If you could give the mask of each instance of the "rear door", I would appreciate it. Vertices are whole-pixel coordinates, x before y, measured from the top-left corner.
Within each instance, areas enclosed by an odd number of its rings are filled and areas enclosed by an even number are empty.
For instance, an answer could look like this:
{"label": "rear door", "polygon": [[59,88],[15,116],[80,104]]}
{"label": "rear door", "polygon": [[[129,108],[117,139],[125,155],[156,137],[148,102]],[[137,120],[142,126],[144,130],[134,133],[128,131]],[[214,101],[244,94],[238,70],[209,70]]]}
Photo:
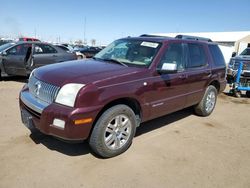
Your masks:
{"label": "rear door", "polygon": [[27,67],[27,64],[30,58],[32,49],[32,44],[20,44],[13,47],[6,51],[7,55],[3,57],[3,63],[6,73],[10,75],[23,75],[23,76],[27,75],[26,71]]}
{"label": "rear door", "polygon": [[55,63],[57,62],[58,54],[57,50],[51,46],[47,44],[34,44],[33,56],[33,60],[32,67],[35,68],[46,65]]}
{"label": "rear door", "polygon": [[187,92],[187,101],[186,106],[190,106],[198,103],[202,98],[206,89],[206,86],[208,81],[211,77],[212,75],[211,71],[211,67],[209,63],[206,46],[204,44],[200,43],[195,43],[189,42],[191,43],[186,43],[188,55],[188,58],[186,66],[187,74],[188,91]]}

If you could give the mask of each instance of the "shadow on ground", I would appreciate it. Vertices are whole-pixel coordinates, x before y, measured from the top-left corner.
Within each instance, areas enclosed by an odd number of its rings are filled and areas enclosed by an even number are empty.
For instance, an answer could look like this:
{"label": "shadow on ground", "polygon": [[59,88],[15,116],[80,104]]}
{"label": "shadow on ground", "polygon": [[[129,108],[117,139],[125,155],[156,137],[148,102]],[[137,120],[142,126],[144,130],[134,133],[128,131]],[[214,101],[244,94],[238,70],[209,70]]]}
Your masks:
{"label": "shadow on ground", "polygon": [[[67,143],[50,136],[45,135],[39,132],[38,132],[30,134],[30,138],[37,144],[42,144],[51,150],[56,151],[69,156],[76,156],[85,155],[90,153],[96,157],[99,158],[95,153],[93,153],[89,146],[87,141],[85,141],[81,143]],[[164,126],[168,126],[168,124],[172,123],[187,117],[193,114],[193,112],[192,108],[188,108],[178,112],[155,119],[148,122],[144,123],[137,129],[136,136],[141,136],[139,135],[145,134],[154,130],[159,129]]]}
{"label": "shadow on ground", "polygon": [[136,136],[141,136],[139,135],[145,134],[149,132],[160,128],[164,126],[167,126],[172,123],[185,118],[193,114],[193,108],[187,108],[185,109],[171,114],[155,119],[151,120],[147,122],[141,124],[140,127],[137,128]]}
{"label": "shadow on ground", "polygon": [[9,77],[6,77],[0,78],[0,82],[1,81],[3,82],[14,81],[22,83],[27,83],[28,81],[28,77],[22,76],[13,76]]}

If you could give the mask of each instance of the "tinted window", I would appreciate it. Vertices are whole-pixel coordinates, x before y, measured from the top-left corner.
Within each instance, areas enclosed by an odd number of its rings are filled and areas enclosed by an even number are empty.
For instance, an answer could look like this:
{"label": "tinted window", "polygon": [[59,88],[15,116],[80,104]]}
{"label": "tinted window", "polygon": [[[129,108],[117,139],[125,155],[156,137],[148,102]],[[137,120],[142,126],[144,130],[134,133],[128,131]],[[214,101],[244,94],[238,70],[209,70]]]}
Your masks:
{"label": "tinted window", "polygon": [[61,49],[66,51],[70,51],[67,47],[63,46],[56,46],[60,48],[61,48]]}
{"label": "tinted window", "polygon": [[240,55],[250,55],[250,48],[246,48]]}
{"label": "tinted window", "polygon": [[183,50],[183,46],[182,43],[171,43],[173,44],[169,44],[167,49],[165,53],[163,55],[160,62],[160,66],[164,65],[162,64],[165,63],[176,64],[178,70],[183,70],[184,68]]}
{"label": "tinted window", "polygon": [[54,48],[49,45],[43,44],[36,44],[34,50],[36,55],[37,54],[44,54],[57,53],[57,52]]}
{"label": "tinted window", "polygon": [[31,52],[32,44],[20,44],[22,45],[18,45],[8,50],[7,53],[9,55],[20,55],[25,56],[27,54],[28,48]]}
{"label": "tinted window", "polygon": [[217,45],[209,45],[209,49],[212,56],[213,60],[216,66],[217,64],[217,66],[224,65],[225,67],[225,61],[223,55],[221,51]]}
{"label": "tinted window", "polygon": [[189,60],[187,66],[188,68],[199,67],[206,65],[206,56],[204,48],[201,44],[188,43],[187,46],[188,44],[189,56]]}

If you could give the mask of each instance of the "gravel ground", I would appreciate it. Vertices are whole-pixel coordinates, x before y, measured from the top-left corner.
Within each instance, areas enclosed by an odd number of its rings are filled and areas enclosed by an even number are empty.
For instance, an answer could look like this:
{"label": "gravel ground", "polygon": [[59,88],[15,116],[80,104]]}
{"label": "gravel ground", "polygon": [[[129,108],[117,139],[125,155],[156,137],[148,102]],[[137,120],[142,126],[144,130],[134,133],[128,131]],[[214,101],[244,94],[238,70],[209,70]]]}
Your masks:
{"label": "gravel ground", "polygon": [[128,188],[132,187],[155,188],[165,187],[178,188],[204,188],[209,187],[250,188],[250,119],[249,115],[250,109],[250,99],[243,97],[239,99],[229,96],[224,93],[220,94],[216,108],[211,116],[204,118],[195,116],[190,108],[143,124],[138,130],[133,143],[127,152],[117,157],[110,159],[100,159],[92,153],[87,143],[75,144],[64,143],[49,136],[39,134],[33,135],[21,124],[18,102],[18,94],[26,79],[16,77],[0,81],[0,102],[1,106],[0,119],[0,188],[14,187],[23,188],[77,187],[98,188],[124,187]]}

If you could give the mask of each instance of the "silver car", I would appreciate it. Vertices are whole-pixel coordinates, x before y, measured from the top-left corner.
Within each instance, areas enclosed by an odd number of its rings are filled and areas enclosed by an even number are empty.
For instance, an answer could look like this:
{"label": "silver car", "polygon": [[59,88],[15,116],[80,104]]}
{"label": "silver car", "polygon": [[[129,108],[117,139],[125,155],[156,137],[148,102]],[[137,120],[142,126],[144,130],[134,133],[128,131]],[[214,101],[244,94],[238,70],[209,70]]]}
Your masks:
{"label": "silver car", "polygon": [[77,59],[75,53],[68,52],[62,49],[51,44],[39,42],[34,42],[24,42],[10,43],[0,46],[0,68],[1,76],[7,76],[16,75],[25,76],[29,75],[31,71],[35,68],[50,64],[73,60]]}

